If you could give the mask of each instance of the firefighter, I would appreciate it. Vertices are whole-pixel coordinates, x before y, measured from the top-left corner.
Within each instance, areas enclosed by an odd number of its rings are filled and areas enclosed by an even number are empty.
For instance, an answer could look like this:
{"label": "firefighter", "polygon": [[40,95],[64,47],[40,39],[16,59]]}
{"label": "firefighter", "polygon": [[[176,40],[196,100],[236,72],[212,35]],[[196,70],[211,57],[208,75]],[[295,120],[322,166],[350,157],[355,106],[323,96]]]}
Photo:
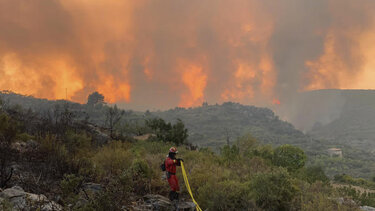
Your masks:
{"label": "firefighter", "polygon": [[181,166],[182,159],[178,159],[176,158],[176,154],[178,153],[177,149],[175,147],[171,147],[169,150],[169,153],[165,161],[165,165],[168,182],[170,186],[171,190],[169,194],[169,199],[172,201],[177,200],[178,202],[179,198],[179,194],[178,191],[180,190],[178,180],[176,174],[176,166]]}

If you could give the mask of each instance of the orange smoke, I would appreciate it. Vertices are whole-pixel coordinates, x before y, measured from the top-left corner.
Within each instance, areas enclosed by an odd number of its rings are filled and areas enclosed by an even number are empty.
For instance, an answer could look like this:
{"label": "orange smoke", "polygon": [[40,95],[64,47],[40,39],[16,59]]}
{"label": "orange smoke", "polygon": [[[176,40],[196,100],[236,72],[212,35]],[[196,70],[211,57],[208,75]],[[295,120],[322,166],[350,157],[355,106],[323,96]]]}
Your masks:
{"label": "orange smoke", "polygon": [[114,103],[119,100],[118,99],[127,101],[128,103],[130,100],[130,94],[131,88],[129,84],[125,82],[121,82],[116,84],[114,78],[110,76],[106,76],[108,77],[104,77],[103,76],[104,80],[102,84],[98,85],[97,90],[101,93],[105,93],[105,101],[110,103]]}
{"label": "orange smoke", "polygon": [[[270,103],[273,96],[273,91],[276,81],[276,75],[272,62],[267,55],[263,55],[258,63],[252,64],[247,63],[242,61],[236,61],[237,69],[234,73],[234,85],[224,91],[221,95],[222,99],[226,101],[229,100],[240,101],[238,102],[249,100],[256,98],[255,100],[264,100]],[[259,95],[255,95],[256,92]]]}
{"label": "orange smoke", "polygon": [[325,40],[324,53],[320,58],[315,61],[306,61],[306,65],[309,69],[307,76],[310,82],[304,89],[310,90],[332,88],[342,88],[346,85],[351,84],[350,81],[355,79],[356,74],[352,74],[345,60],[337,53],[338,49],[338,44],[334,35],[328,34]]}
{"label": "orange smoke", "polygon": [[352,38],[358,45],[358,49],[354,49],[349,53],[353,54],[350,58],[356,57],[359,59],[355,65],[351,64],[339,53],[340,49],[337,42],[337,38],[332,34],[328,34],[325,40],[325,45],[324,52],[316,61],[307,61],[305,63],[309,70],[306,76],[310,82],[304,89],[311,90],[331,88],[350,89],[371,89],[375,88],[374,82],[375,78],[375,64],[373,58],[375,58],[375,26],[374,28],[374,32],[366,32]]}
{"label": "orange smoke", "polygon": [[188,92],[184,93],[181,97],[181,100],[179,104],[180,107],[186,107],[197,106],[203,103],[204,99],[204,92],[207,82],[207,75],[203,72],[201,67],[190,65],[184,71],[182,77],[182,81],[187,88],[188,88]]}
{"label": "orange smoke", "polygon": [[[336,21],[345,23],[341,25],[333,25],[328,30],[324,38],[324,51],[317,59],[305,61],[305,65],[309,71],[304,75],[307,80],[307,84],[302,84],[303,90],[311,90],[332,88],[345,89],[375,89],[375,63],[373,62],[375,57],[375,16],[373,12],[366,15],[366,10],[373,11],[375,3],[367,4],[371,1],[364,1],[363,6],[359,6],[354,1],[352,6],[349,4],[344,6],[345,12],[337,10],[337,5],[332,2],[331,11]],[[357,18],[346,14],[353,10],[357,12],[358,7],[363,8],[360,14],[355,14],[356,16],[363,15],[366,17],[366,27],[358,25],[362,22],[354,23],[350,23]]]}
{"label": "orange smoke", "polygon": [[[360,3],[344,0],[339,10],[334,0],[310,1],[306,0],[296,1],[294,6],[290,7],[290,2],[283,0],[271,3],[267,1],[249,0],[229,1],[225,0],[207,1],[194,0],[187,2],[168,0],[160,2],[149,0],[126,1],[110,0],[55,0],[47,1],[1,0],[0,5],[0,89],[50,99],[61,99],[66,97],[70,100],[84,103],[91,92],[100,91],[109,103],[124,102],[136,109],[140,104],[155,108],[167,108],[177,105],[185,107],[200,105],[204,100],[213,103],[227,101],[261,105],[278,104],[274,99],[280,99],[297,91],[326,88],[374,88],[375,72],[375,24],[373,12],[375,5],[374,1],[364,0]],[[306,3],[321,15],[305,11]]]}
{"label": "orange smoke", "polygon": [[[63,59],[54,58],[44,61],[34,61],[43,63],[43,68],[37,69],[23,65],[16,54],[10,53],[4,56],[0,62],[2,69],[2,80],[0,80],[0,86],[1,88],[28,95],[35,95],[39,97],[54,99],[65,99],[67,88],[69,93],[73,93],[83,88],[83,82],[76,74],[74,67],[69,66]],[[70,95],[67,99],[71,99]]]}

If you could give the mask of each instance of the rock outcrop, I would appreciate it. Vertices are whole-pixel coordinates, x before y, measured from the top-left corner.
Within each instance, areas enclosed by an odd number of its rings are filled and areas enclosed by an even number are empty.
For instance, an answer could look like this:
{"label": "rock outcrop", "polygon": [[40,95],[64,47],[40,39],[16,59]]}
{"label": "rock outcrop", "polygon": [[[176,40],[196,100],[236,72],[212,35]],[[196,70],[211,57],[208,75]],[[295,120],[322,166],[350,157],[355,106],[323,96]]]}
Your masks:
{"label": "rock outcrop", "polygon": [[367,211],[375,211],[375,208],[374,207],[366,206],[362,206],[361,205],[360,210]]}
{"label": "rock outcrop", "polygon": [[164,211],[176,211],[174,210],[183,211],[194,211],[196,206],[193,202],[189,202],[181,201],[177,203],[172,202],[167,198],[163,196],[159,195],[149,194],[144,196],[142,200],[132,207],[132,210],[135,210],[139,211],[143,210]]}
{"label": "rock outcrop", "polygon": [[58,211],[63,210],[61,205],[60,205],[53,201],[48,200],[46,196],[42,194],[36,194],[25,192],[22,188],[18,186],[14,186],[14,187],[6,189],[0,192],[0,204],[7,203],[10,207],[11,209],[15,211],[20,210],[27,211],[31,210],[50,211]]}

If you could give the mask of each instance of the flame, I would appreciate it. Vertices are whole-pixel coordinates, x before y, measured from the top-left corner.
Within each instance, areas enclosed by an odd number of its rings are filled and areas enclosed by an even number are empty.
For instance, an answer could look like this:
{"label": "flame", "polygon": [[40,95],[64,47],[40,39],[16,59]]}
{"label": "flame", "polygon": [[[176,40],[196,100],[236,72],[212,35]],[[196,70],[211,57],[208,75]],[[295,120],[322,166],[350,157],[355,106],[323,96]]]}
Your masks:
{"label": "flame", "polygon": [[97,90],[101,93],[105,93],[105,101],[110,103],[114,103],[120,99],[125,101],[128,102],[130,101],[130,96],[131,86],[127,83],[122,81],[117,83],[116,82],[114,78],[110,76],[109,77],[107,76],[103,82],[103,83],[98,85]]}
{"label": "flame", "polygon": [[332,32],[327,34],[325,41],[324,53],[316,60],[306,61],[305,65],[308,67],[309,71],[306,76],[310,83],[303,89],[310,90],[331,88],[350,89],[371,89],[375,88],[374,83],[375,75],[374,71],[375,67],[373,60],[375,56],[375,30],[363,33],[360,35],[353,36],[349,38],[359,45],[358,49],[352,49],[350,59],[357,58],[356,62],[354,65],[347,61],[347,59],[342,54],[338,53],[340,49],[339,43],[337,41],[338,38]]}
{"label": "flame", "polygon": [[188,107],[200,105],[204,100],[204,92],[207,82],[207,75],[203,72],[202,67],[191,65],[184,70],[182,77],[182,81],[188,89],[188,92],[183,94],[181,97],[181,100],[179,104],[180,107]]}
{"label": "flame", "polygon": [[143,63],[144,68],[143,72],[145,75],[147,79],[148,80],[152,80],[154,72],[153,74],[153,72],[150,67],[149,62],[150,62],[150,58],[149,57],[145,58],[145,59]]}
{"label": "flame", "polygon": [[[5,55],[0,63],[3,70],[2,78],[11,80],[0,80],[0,87],[5,87],[9,90],[20,93],[23,93],[27,95],[36,95],[40,97],[64,99],[67,97],[72,100],[71,96],[66,96],[66,91],[73,93],[83,88],[83,84],[79,77],[75,74],[74,67],[70,67],[63,59],[53,60],[53,58],[49,61],[40,61],[44,63],[44,68],[36,70],[36,69],[24,66],[15,53],[10,53]],[[72,71],[66,71],[68,70],[74,70]]]}
{"label": "flame", "polygon": [[363,34],[360,38],[360,45],[362,50],[364,63],[362,72],[358,77],[358,78],[357,82],[346,88],[373,89],[375,88],[374,80],[375,78],[375,26],[374,24],[373,30]]}
{"label": "flame", "polygon": [[[338,12],[336,3],[331,5],[331,10],[334,19],[339,19],[339,23],[343,22],[343,24],[332,25],[325,34],[324,41],[324,52],[316,59],[312,59],[305,62],[308,72],[304,75],[305,79],[302,84],[303,90],[311,90],[332,88],[343,89],[374,89],[375,72],[374,74],[375,66],[374,60],[375,54],[375,16],[373,12],[367,14],[367,10],[374,10],[374,4],[367,4],[371,2],[365,2],[362,6],[347,4],[343,8],[345,12]],[[353,11],[359,12],[358,16],[363,15],[365,21],[353,22],[359,18],[353,18],[347,14]],[[358,10],[361,7],[361,11]],[[359,23],[364,25],[359,25]]]}
{"label": "flame", "polygon": [[246,98],[251,98],[254,96],[253,83],[251,83],[255,81],[256,74],[256,70],[248,64],[237,61],[237,70],[234,74],[234,79],[235,83],[234,86],[229,89],[226,89],[222,94],[222,98],[225,100],[238,100],[236,101]]}
{"label": "flame", "polygon": [[251,99],[255,97],[256,92],[263,96],[257,96],[258,100],[261,99],[267,98],[271,99],[272,96],[276,78],[276,74],[273,68],[273,64],[267,55],[264,55],[259,62],[260,63],[254,64],[248,63],[244,61],[236,61],[237,69],[234,75],[233,82],[234,80],[234,85],[231,86],[231,88],[225,90],[221,95],[222,99],[226,101],[228,100],[243,101]]}
{"label": "flame", "polygon": [[305,64],[309,69],[307,77],[309,78],[310,82],[305,88],[305,89],[309,90],[331,88],[341,88],[340,84],[347,84],[348,75],[348,68],[346,64],[337,52],[337,46],[336,37],[330,32],[326,37],[325,41],[324,52],[317,61],[306,61]]}

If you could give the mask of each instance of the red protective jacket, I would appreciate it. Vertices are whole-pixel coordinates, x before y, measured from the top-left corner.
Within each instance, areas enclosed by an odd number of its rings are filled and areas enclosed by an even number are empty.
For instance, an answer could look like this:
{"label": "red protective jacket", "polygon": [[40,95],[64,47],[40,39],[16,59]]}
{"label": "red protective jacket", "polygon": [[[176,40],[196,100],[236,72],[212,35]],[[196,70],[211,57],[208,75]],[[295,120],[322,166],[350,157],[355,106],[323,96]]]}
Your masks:
{"label": "red protective jacket", "polygon": [[176,166],[180,166],[180,165],[179,161],[175,159],[171,159],[169,156],[165,161],[165,163],[167,175],[168,182],[172,191],[179,191],[179,185],[178,180],[176,174]]}

